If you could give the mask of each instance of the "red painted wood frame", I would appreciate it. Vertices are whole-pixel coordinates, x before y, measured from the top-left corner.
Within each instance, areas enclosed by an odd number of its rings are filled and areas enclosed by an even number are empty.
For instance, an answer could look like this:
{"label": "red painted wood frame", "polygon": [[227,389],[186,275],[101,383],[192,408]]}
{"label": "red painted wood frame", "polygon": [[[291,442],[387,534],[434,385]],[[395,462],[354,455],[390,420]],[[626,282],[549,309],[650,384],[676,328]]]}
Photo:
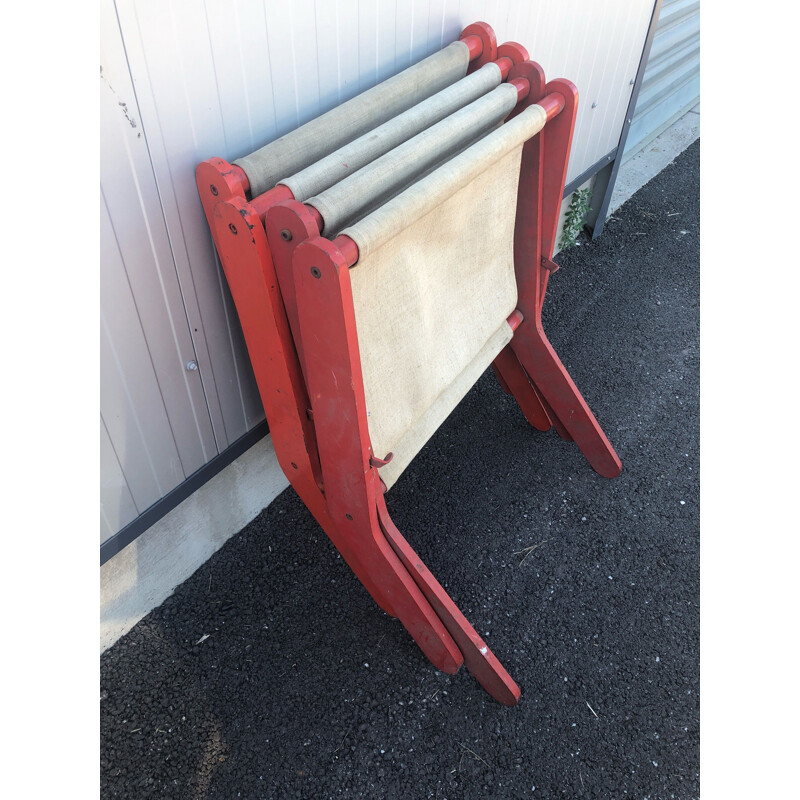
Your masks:
{"label": "red painted wood frame", "polygon": [[[332,243],[319,235],[320,219],[316,210],[295,201],[287,187],[280,186],[248,201],[249,184],[243,170],[215,157],[198,166],[196,183],[239,315],[279,463],[299,495],[377,603],[390,615],[397,616],[436,667],[453,674],[463,662],[492,696],[510,706],[520,697],[518,687],[392,523],[385,505],[378,469],[387,454],[373,454],[369,438],[348,269],[358,258],[357,246],[345,236]],[[562,104],[572,117],[548,147],[563,162],[548,170],[540,148],[531,157],[529,143],[525,147],[520,181],[515,256],[521,308],[508,319],[515,331],[528,329],[519,353],[510,345],[498,357],[494,365],[503,386],[515,396],[530,422],[537,428],[563,427],[546,394],[536,384],[549,376],[537,371],[541,341],[540,307],[547,281],[541,259],[530,262],[530,245],[517,247],[521,222],[540,253],[552,252],[577,97]],[[477,23],[462,32],[473,62],[495,60],[515,84],[525,104],[543,99],[544,93],[563,92],[567,81],[545,86],[541,68],[527,60],[527,52],[515,42],[498,46],[487,24]],[[560,178],[559,198],[552,213],[547,205]],[[550,392],[563,415],[564,391]],[[533,208],[534,220],[520,219]],[[540,323],[525,326],[526,317]]]}
{"label": "red painted wood frame", "polygon": [[514,114],[554,93],[563,98],[564,105],[560,113],[547,123],[542,131],[524,144],[518,191],[514,254],[518,291],[518,308],[525,318],[509,345],[494,364],[496,372],[507,390],[514,395],[528,420],[541,431],[544,413],[563,438],[575,442],[596,472],[608,478],[616,477],[621,472],[621,462],[582,396],[544,333],[541,314],[549,275],[558,268],[552,261],[557,234],[558,222],[578,104],[578,90],[569,80],[559,79],[546,83],[540,65],[527,61],[512,67],[508,79],[526,78],[531,89]]}

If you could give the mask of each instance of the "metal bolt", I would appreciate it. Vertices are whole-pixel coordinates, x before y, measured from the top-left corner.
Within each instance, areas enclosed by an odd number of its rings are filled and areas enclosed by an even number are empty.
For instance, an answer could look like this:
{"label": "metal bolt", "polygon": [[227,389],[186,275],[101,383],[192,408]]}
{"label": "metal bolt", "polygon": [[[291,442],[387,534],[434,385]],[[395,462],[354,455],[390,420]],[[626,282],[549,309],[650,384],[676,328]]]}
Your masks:
{"label": "metal bolt", "polygon": [[281,238],[285,241],[291,241],[293,237],[291,231],[287,229],[283,229],[280,233]]}
{"label": "metal bolt", "polygon": [[198,366],[196,362],[197,361],[191,360],[186,363],[186,369],[189,371],[196,371],[198,370]]}
{"label": "metal bolt", "polygon": [[627,125],[628,124],[631,124],[631,120],[632,121],[630,118],[626,120]]}
{"label": "metal bolt", "polygon": [[345,515],[348,520],[353,520],[353,518],[351,514],[347,513]]}
{"label": "metal bolt", "polygon": [[629,85],[634,85],[635,83],[635,79],[632,78],[629,83]]}
{"label": "metal bolt", "polygon": [[593,109],[597,107],[597,102],[593,102],[591,106]]}
{"label": "metal bolt", "polygon": [[212,185],[210,187],[211,194],[218,197],[218,190],[216,186]]}
{"label": "metal bolt", "polygon": [[294,462],[291,462],[291,467],[296,470],[297,468],[298,470],[298,465]]}
{"label": "metal bolt", "polygon": [[320,279],[322,275],[321,271],[318,267],[314,266],[310,270],[313,277]]}
{"label": "metal bolt", "polygon": [[229,226],[230,231],[235,235],[237,235],[237,230],[236,226],[232,223],[230,223]]}

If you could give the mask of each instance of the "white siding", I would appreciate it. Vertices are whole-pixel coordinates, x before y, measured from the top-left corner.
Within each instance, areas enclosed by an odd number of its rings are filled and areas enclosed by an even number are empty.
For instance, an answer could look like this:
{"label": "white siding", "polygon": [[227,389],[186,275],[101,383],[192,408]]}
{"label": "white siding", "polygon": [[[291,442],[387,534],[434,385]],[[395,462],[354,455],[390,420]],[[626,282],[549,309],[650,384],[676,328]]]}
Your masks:
{"label": "white siding", "polygon": [[[105,484],[104,509],[114,486],[119,486],[120,515],[105,513],[107,532],[130,517],[131,502],[140,511],[264,418],[235,311],[207,229],[193,178],[196,164],[212,155],[234,160],[452,42],[467,24],[482,19],[494,27],[499,41],[518,40],[544,68],[548,78],[565,77],[577,84],[581,97],[568,181],[616,147],[647,31],[654,0],[540,0],[372,0],[102,0],[104,52],[103,161],[103,275],[108,284],[104,297],[103,416],[109,439],[103,470],[112,476]],[[187,374],[184,364],[195,359],[200,371]],[[124,313],[106,307],[113,301]]]}
{"label": "white siding", "polygon": [[101,189],[100,194],[101,240],[101,431],[101,501],[103,538],[107,538],[218,453],[199,375],[185,371],[185,363],[195,358],[161,207],[113,7],[108,2],[103,5],[100,92],[101,130]]}

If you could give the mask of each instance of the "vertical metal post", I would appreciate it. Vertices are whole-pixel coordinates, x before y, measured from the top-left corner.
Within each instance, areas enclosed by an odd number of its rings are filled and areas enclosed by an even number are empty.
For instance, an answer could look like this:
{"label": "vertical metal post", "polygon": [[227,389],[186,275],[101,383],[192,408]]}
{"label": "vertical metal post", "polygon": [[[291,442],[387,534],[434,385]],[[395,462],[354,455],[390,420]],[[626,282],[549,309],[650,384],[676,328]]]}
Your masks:
{"label": "vertical metal post", "polygon": [[647,35],[638,68],[632,92],[627,109],[614,159],[611,163],[599,171],[595,180],[595,187],[593,191],[593,198],[603,197],[595,212],[595,205],[593,202],[587,227],[590,229],[593,240],[600,236],[602,232],[611,200],[618,172],[621,165],[627,138],[629,132],[653,41],[662,4],[662,0],[655,0]]}

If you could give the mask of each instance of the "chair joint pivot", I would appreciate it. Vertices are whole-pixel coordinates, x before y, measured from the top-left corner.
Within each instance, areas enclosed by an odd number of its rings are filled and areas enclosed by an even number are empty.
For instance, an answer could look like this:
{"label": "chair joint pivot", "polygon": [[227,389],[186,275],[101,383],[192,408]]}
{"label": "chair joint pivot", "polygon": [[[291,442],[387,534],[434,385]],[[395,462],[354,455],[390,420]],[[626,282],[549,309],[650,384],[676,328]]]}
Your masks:
{"label": "chair joint pivot", "polygon": [[384,459],[377,458],[374,455],[370,457],[369,462],[372,467],[379,468],[386,465],[391,461],[393,457],[393,453],[391,452],[386,455]]}
{"label": "chair joint pivot", "polygon": [[541,267],[547,270],[551,273],[553,273],[559,269],[559,265],[558,265],[550,259],[543,255],[541,259]]}

